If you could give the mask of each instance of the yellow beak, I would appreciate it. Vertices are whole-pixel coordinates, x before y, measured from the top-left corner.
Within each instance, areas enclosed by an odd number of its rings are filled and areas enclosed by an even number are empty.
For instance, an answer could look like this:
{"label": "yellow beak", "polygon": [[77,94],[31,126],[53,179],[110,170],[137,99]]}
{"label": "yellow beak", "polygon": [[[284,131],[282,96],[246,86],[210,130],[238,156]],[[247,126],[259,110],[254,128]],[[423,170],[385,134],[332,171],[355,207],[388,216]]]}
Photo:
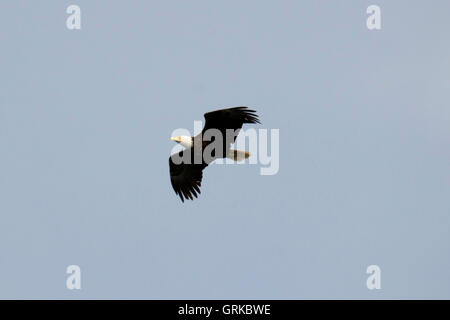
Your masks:
{"label": "yellow beak", "polygon": [[175,137],[171,137],[171,140],[177,142],[179,142],[179,139]]}

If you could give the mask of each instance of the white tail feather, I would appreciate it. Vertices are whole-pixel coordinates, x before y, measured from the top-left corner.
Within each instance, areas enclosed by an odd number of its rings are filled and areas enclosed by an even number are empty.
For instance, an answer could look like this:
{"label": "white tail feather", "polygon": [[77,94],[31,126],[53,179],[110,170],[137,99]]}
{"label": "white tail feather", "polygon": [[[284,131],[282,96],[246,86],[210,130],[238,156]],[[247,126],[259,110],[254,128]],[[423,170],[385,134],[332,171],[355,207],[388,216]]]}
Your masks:
{"label": "white tail feather", "polygon": [[246,151],[242,151],[238,150],[230,149],[228,153],[227,158],[228,158],[235,161],[241,161],[250,157],[250,153]]}

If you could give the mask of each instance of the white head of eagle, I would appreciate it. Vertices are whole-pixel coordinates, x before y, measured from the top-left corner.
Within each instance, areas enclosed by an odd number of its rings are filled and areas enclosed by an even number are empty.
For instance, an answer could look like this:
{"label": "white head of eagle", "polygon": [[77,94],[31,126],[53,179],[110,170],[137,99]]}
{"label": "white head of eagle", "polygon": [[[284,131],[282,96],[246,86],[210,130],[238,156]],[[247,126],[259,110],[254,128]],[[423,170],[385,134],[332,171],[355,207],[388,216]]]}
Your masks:
{"label": "white head of eagle", "polygon": [[193,145],[192,137],[188,136],[176,136],[178,137],[173,137],[170,139],[178,143],[184,147],[187,148],[191,148]]}
{"label": "white head of eagle", "polygon": [[[211,162],[218,158],[229,158],[236,161],[240,161],[249,157],[249,152],[231,149],[231,146],[235,141],[237,134],[233,136],[232,141],[224,141],[222,152],[211,158],[206,159],[201,156],[201,162],[193,161],[195,152],[190,152],[198,146],[201,151],[213,141],[203,139],[204,133],[210,129],[214,129],[221,133],[222,137],[226,137],[228,129],[238,133],[244,123],[260,123],[255,110],[251,110],[244,106],[237,107],[212,111],[204,114],[205,120],[205,124],[202,132],[198,135],[193,137],[187,136],[180,136],[170,138],[184,147],[185,149],[173,155],[169,158],[169,164],[171,183],[175,192],[184,203],[184,199],[195,199],[200,193],[200,189],[203,169],[207,167]],[[183,158],[184,151],[189,151],[190,156],[188,162],[181,162],[174,160]]]}

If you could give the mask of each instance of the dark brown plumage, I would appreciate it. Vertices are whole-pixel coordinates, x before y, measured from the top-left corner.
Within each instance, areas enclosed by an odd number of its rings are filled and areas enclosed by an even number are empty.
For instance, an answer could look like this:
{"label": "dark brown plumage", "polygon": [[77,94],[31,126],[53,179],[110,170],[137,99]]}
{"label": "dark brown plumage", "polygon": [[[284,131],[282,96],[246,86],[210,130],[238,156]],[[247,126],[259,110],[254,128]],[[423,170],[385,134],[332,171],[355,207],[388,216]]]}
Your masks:
{"label": "dark brown plumage", "polygon": [[[218,110],[206,113],[204,115],[206,121],[201,134],[190,138],[191,146],[182,151],[173,155],[169,159],[169,164],[171,183],[175,192],[184,203],[184,199],[188,199],[192,200],[200,194],[200,189],[203,173],[203,169],[208,166],[211,162],[218,158],[225,158],[232,150],[236,161],[238,151],[230,149],[232,143],[234,143],[237,136],[244,123],[260,123],[255,111],[243,106]],[[206,146],[214,141],[203,140],[204,135],[208,129],[216,129],[220,131],[224,140],[223,152],[212,159],[207,160],[203,159],[201,152]],[[225,140],[228,128],[236,131],[231,143],[226,144]],[[179,163],[179,159],[183,158],[184,155],[191,161],[188,163]],[[186,146],[187,141],[181,141],[180,136],[172,139]],[[198,163],[194,162],[196,155],[202,160]],[[245,153],[245,158],[249,156],[249,153]]]}

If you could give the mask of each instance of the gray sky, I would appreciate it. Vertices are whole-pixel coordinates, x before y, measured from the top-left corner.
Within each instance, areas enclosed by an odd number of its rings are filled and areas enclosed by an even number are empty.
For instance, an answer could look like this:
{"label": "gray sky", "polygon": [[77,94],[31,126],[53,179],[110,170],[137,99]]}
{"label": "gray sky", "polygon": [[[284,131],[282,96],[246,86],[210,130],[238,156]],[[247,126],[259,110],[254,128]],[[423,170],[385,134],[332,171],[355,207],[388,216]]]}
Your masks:
{"label": "gray sky", "polygon": [[[0,298],[157,298],[254,299],[351,298],[450,298],[450,110],[450,44],[448,40],[450,2],[446,1],[133,1],[6,1],[0,3],[0,148]],[[167,161],[174,144],[169,138],[176,128],[193,129],[193,120],[202,120],[204,111],[245,104],[258,110],[263,125],[255,128],[280,129],[280,171],[274,176],[261,176],[258,165],[208,167],[205,171],[201,196],[197,201],[181,203],[170,186]],[[381,6],[382,30],[369,31],[366,26],[366,8],[373,3]],[[66,289],[67,265],[78,264],[82,271],[82,290]],[[66,29],[66,8],[71,4],[80,5],[82,30]],[[381,267],[381,290],[366,289],[366,268],[373,263]]]}

